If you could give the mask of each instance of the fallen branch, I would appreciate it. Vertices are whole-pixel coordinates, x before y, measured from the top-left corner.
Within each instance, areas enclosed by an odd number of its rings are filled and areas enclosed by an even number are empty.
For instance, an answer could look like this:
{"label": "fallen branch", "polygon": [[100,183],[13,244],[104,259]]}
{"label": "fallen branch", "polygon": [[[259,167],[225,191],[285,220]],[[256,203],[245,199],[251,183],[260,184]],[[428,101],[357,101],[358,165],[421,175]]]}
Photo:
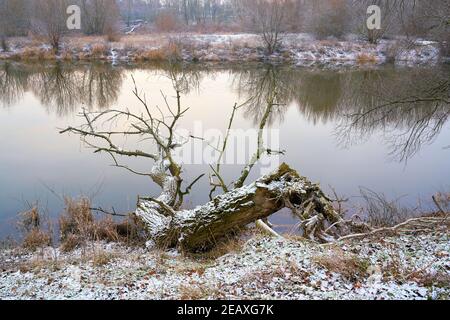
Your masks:
{"label": "fallen branch", "polygon": [[279,238],[283,238],[267,224],[262,220],[257,220],[255,224],[257,225],[255,226],[263,232],[274,237]]}
{"label": "fallen branch", "polygon": [[447,214],[445,218],[428,217],[414,218],[407,220],[395,226],[391,227],[385,227],[372,230],[366,233],[359,233],[347,235],[339,238],[337,242],[345,241],[353,239],[358,239],[365,238],[385,233],[395,233],[401,230],[402,228],[414,226],[414,224],[425,224],[426,229],[431,229],[436,226],[442,225],[443,221],[444,223],[449,216]]}

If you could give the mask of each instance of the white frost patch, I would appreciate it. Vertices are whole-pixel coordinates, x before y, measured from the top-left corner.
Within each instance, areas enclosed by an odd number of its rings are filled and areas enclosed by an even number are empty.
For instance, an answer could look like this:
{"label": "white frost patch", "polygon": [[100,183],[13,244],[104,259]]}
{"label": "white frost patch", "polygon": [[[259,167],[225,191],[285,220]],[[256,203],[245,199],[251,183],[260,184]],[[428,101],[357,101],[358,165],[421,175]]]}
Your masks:
{"label": "white frost patch", "polygon": [[[147,250],[139,248],[127,248],[117,244],[96,243],[95,247],[68,253],[58,253],[58,268],[53,267],[55,261],[42,259],[39,253],[34,255],[22,254],[18,251],[0,251],[0,299],[178,299],[182,298],[223,299],[448,299],[450,292],[449,286],[426,286],[414,278],[407,279],[387,273],[393,261],[397,268],[407,275],[414,269],[450,277],[450,243],[447,231],[437,231],[430,235],[406,235],[399,237],[388,237],[376,242],[367,240],[339,245],[343,253],[354,255],[370,264],[366,274],[353,279],[347,279],[341,274],[329,271],[316,263],[317,257],[330,252],[330,246],[323,246],[306,241],[266,238],[254,238],[247,242],[241,252],[228,254],[212,262],[197,261],[187,257],[174,250],[165,252]],[[83,254],[100,251],[114,253],[114,258],[104,265],[95,265]],[[28,272],[18,272],[19,264],[40,260],[40,267],[31,268]]]}

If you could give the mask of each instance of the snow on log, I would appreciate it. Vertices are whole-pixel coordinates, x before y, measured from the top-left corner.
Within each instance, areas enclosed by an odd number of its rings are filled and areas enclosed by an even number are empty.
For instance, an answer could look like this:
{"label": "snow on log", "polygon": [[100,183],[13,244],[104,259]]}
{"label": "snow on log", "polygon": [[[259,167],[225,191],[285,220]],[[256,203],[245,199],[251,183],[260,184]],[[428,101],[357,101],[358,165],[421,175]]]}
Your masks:
{"label": "snow on log", "polygon": [[[163,196],[162,200],[141,199],[136,213],[147,225],[151,240],[148,244],[165,247],[178,246],[187,250],[196,250],[208,248],[216,244],[224,236],[249,224],[268,217],[284,208],[289,208],[300,218],[304,236],[321,242],[332,241],[338,236],[342,218],[333,208],[331,202],[324,194],[318,185],[312,183],[306,178],[301,176],[286,164],[282,164],[275,172],[260,178],[252,184],[239,188],[218,196],[208,203],[191,210],[171,211],[165,206],[171,204],[166,201],[168,196]],[[337,226],[329,230],[324,230],[331,225]]]}

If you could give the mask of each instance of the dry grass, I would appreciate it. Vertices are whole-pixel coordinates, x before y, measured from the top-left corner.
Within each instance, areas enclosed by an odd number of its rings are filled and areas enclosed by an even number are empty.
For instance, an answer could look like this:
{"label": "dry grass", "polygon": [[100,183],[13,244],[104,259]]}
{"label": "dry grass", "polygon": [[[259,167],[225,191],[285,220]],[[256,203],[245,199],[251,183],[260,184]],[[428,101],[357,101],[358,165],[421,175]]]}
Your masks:
{"label": "dry grass", "polygon": [[373,64],[377,62],[377,58],[374,55],[365,53],[360,53],[359,55],[358,53],[356,60],[358,64]]}
{"label": "dry grass", "polygon": [[146,230],[144,224],[135,217],[129,216],[120,222],[114,221],[112,217],[106,216],[100,219],[95,219],[91,209],[91,205],[90,200],[86,198],[82,198],[75,200],[66,197],[66,207],[59,219],[61,246],[62,249],[67,252],[84,245],[88,241],[122,242],[128,245],[142,245],[146,240]]}
{"label": "dry grass", "polygon": [[426,287],[430,287],[449,288],[450,286],[450,276],[448,273],[438,272],[434,273],[426,272],[422,272],[417,274],[416,274],[412,277],[410,279]]}
{"label": "dry grass", "polygon": [[318,256],[314,258],[314,262],[319,265],[331,272],[341,274],[345,278],[351,281],[357,281],[358,279],[367,275],[367,270],[370,264],[369,262],[361,259],[353,254],[346,253],[341,249],[337,247],[333,247],[330,251],[322,255]]}
{"label": "dry grass", "polygon": [[33,229],[28,233],[26,234],[22,244],[23,248],[24,248],[31,251],[36,251],[37,249],[50,246],[52,243],[52,239],[51,235],[47,232],[37,229]]}
{"label": "dry grass", "polygon": [[73,235],[80,236],[86,239],[92,238],[93,234],[94,218],[92,213],[89,199],[85,198],[82,198],[78,200],[74,200],[66,197],[65,202],[65,209],[63,213],[59,219],[60,233],[62,242],[64,242],[67,237]]}
{"label": "dry grass", "polygon": [[66,253],[70,252],[83,245],[84,243],[84,239],[80,236],[72,234],[68,234],[61,243],[60,247],[61,251]]}
{"label": "dry grass", "polygon": [[105,34],[106,32],[105,40],[109,42],[120,42],[121,38],[121,36],[119,32],[114,28],[112,27],[107,27]]}
{"label": "dry grass", "polygon": [[92,258],[92,262],[94,266],[98,267],[107,265],[108,264],[117,257],[114,253],[103,251],[105,250],[101,250],[95,252]]}
{"label": "dry grass", "polygon": [[92,57],[97,58],[101,58],[107,55],[109,50],[108,46],[102,43],[97,43],[99,44],[94,44],[91,51]]}
{"label": "dry grass", "polygon": [[64,61],[72,61],[73,59],[72,53],[69,51],[63,51],[60,55],[60,59]]}
{"label": "dry grass", "polygon": [[208,261],[215,260],[227,254],[233,253],[237,253],[241,252],[244,246],[245,242],[245,238],[237,234],[236,235],[225,238],[221,240],[214,246],[208,250],[203,252],[195,253],[184,253],[188,256],[192,258],[197,259],[201,261]]}
{"label": "dry grass", "polygon": [[55,60],[56,58],[55,52],[52,50],[48,50],[40,48],[34,47],[26,47],[21,53],[17,54],[14,55],[14,58],[18,60],[29,61],[40,61],[51,60]]}
{"label": "dry grass", "polygon": [[119,240],[127,245],[140,246],[144,245],[148,239],[148,232],[144,223],[144,222],[134,215],[130,215],[124,220],[116,224],[116,229],[119,236]]}
{"label": "dry grass", "polygon": [[32,251],[36,251],[37,249],[49,246],[52,244],[52,234],[50,224],[47,224],[47,228],[44,228],[44,217],[39,211],[38,207],[36,206],[27,211],[20,214],[21,218],[19,222],[19,228],[23,235],[22,247],[28,250]]}
{"label": "dry grass", "polygon": [[85,198],[81,198],[77,200],[67,198],[65,199],[66,207],[59,219],[61,242],[61,246],[64,251],[69,251],[83,245],[86,241],[93,240],[105,240],[111,242],[120,240],[116,227],[116,223],[109,217],[96,221],[91,210],[91,204],[89,199]]}
{"label": "dry grass", "polygon": [[367,218],[368,224],[374,227],[391,227],[405,221],[416,213],[409,208],[403,207],[399,204],[399,199],[389,200],[384,194],[375,192],[365,188],[360,189],[361,198],[363,201],[363,210]]}
{"label": "dry grass", "polygon": [[162,47],[148,50],[144,51],[138,51],[135,55],[135,61],[155,61],[159,62],[161,61],[172,60],[172,61],[181,59],[181,45],[175,42],[171,41],[168,44]]}
{"label": "dry grass", "polygon": [[43,270],[48,269],[52,270],[53,271],[57,271],[61,269],[61,265],[60,261],[54,259],[50,260],[43,259],[39,258],[34,258],[19,265],[18,268],[22,273],[30,273],[28,272],[38,273]]}
{"label": "dry grass", "polygon": [[152,50],[138,52],[135,57],[136,61],[162,61],[166,59],[166,54],[163,49],[150,49]]}
{"label": "dry grass", "polygon": [[188,284],[183,284],[179,286],[178,291],[179,295],[179,299],[184,300],[201,300],[214,298],[218,299],[223,297],[223,296],[218,288],[209,287],[199,283],[190,283]]}

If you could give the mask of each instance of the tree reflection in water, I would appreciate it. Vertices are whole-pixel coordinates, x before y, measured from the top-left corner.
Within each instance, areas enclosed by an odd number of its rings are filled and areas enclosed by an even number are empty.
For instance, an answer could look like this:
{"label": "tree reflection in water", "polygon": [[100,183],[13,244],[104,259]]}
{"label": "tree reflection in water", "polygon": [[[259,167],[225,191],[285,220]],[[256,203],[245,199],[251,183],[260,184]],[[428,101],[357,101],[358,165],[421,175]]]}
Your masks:
{"label": "tree reflection in water", "polygon": [[46,106],[47,110],[60,116],[64,116],[75,113],[79,106],[83,105],[90,109],[106,109],[115,103],[122,87],[123,75],[123,70],[114,68],[107,64],[99,63],[79,65],[59,63],[53,64],[43,64],[21,65],[13,63],[0,64],[0,102],[5,106],[10,106],[22,98],[25,92],[30,91],[37,97],[42,105]]}
{"label": "tree reflection in water", "polygon": [[[260,65],[216,67],[193,64],[142,65],[138,67],[175,80],[181,94],[188,94],[193,90],[200,90],[201,81],[212,81],[218,72],[229,72],[232,86],[238,93],[240,100],[247,101],[243,113],[245,118],[251,119],[257,126],[265,117],[268,125],[282,121],[290,105],[295,105],[306,120],[313,123],[332,123],[336,125],[335,131],[338,144],[348,147],[381,132],[390,149],[391,155],[396,160],[405,161],[417,153],[423,145],[433,143],[448,120],[450,111],[450,85],[449,81],[450,67],[446,65],[413,68],[388,66],[378,68],[329,70],[316,68],[296,68],[288,66]],[[26,92],[31,91],[50,112],[62,116],[75,113],[81,104],[89,109],[106,109],[115,104],[122,89],[126,69],[114,67],[104,63],[84,64],[64,64],[24,65],[16,63],[2,63],[0,67],[0,104],[10,106],[21,100]]]}
{"label": "tree reflection in water", "polygon": [[[390,149],[390,156],[397,161],[406,161],[417,153],[423,145],[430,144],[435,140],[448,120],[450,111],[450,97],[449,66],[444,66],[425,68],[395,68],[391,67],[369,70],[351,70],[343,71],[298,69],[286,67],[265,66],[264,68],[253,69],[241,72],[236,72],[234,84],[240,94],[250,99],[245,115],[258,122],[264,113],[266,102],[275,96],[278,106],[296,105],[303,116],[309,121],[315,123],[319,122],[326,123],[331,121],[337,123],[335,131],[338,143],[346,147],[365,140],[380,131]],[[271,114],[270,122],[281,121],[288,108],[279,107]]]}

